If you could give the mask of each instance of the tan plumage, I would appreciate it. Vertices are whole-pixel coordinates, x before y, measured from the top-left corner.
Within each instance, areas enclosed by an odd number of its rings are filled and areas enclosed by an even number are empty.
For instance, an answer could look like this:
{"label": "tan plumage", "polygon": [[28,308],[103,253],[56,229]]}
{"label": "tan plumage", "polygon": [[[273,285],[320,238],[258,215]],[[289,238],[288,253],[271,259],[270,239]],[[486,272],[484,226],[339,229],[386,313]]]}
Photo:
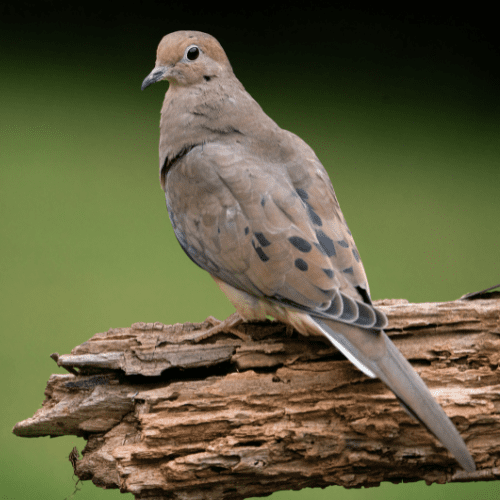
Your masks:
{"label": "tan plumage", "polygon": [[211,274],[245,320],[262,319],[269,315],[293,326],[303,334],[324,335],[367,375],[380,378],[396,395],[405,408],[427,426],[455,456],[462,467],[469,471],[475,470],[475,464],[458,432],[420,378],[382,330],[388,324],[385,315],[371,304],[367,278],[353,239],[344,219],[328,175],[312,149],[296,135],[280,128],[261,108],[238,81],[222,48],[214,38],[201,32],[180,31],[165,36],[159,44],[155,68],[143,83],[143,88],[159,80],[168,80],[170,85],[162,108],[160,146],[160,180],[165,193],[169,215],[177,238],[183,249],[194,262]]}

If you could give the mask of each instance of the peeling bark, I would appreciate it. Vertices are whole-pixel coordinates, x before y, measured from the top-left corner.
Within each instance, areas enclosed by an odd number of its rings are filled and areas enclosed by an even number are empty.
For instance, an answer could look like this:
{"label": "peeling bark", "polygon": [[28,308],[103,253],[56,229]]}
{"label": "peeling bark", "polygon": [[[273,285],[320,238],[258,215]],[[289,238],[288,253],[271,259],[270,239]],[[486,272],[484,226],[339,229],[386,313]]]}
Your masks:
{"label": "peeling bark", "polygon": [[136,323],[129,328],[111,329],[74,348],[70,355],[52,355],[57,362],[73,373],[49,377],[43,407],[32,417],[15,425],[14,434],[26,437],[71,435],[84,436],[88,442],[79,461],[72,451],[75,474],[82,480],[91,479],[97,486],[134,493],[136,499],[237,499],[269,495],[274,491],[340,485],[347,487],[374,486],[383,481],[411,481],[444,482],[491,480],[500,478],[500,292],[454,302],[411,304],[401,299],[376,302],[389,318],[387,333],[413,365],[465,439],[479,470],[467,475],[437,440],[402,410],[392,393],[380,382],[366,377],[320,338],[308,338],[287,332],[285,325],[271,322],[240,325],[241,338],[225,331],[194,344],[192,340],[211,323],[172,325]]}

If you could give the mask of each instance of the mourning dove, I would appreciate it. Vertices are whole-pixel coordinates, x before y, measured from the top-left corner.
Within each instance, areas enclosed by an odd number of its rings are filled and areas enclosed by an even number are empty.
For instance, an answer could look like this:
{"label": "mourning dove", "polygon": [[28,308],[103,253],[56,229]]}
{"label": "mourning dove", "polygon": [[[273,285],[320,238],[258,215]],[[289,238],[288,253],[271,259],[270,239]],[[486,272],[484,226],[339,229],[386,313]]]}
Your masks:
{"label": "mourning dove", "polygon": [[303,335],[323,335],[366,375],[380,378],[394,393],[406,411],[425,425],[448,449],[466,471],[475,471],[475,464],[461,436],[421,379],[383,331],[387,323],[386,316],[372,304],[366,275],[351,233],[346,223],[327,173],[312,149],[296,135],[279,127],[247,92],[236,77],[221,45],[210,35],[195,31],[178,31],[165,36],[159,44],[155,68],[142,83],[142,89],[163,79],[170,83],[161,111],[160,136],[160,177],[172,226],[180,245],[191,260],[211,275],[232,303],[243,320],[264,320],[268,315],[291,326]]}

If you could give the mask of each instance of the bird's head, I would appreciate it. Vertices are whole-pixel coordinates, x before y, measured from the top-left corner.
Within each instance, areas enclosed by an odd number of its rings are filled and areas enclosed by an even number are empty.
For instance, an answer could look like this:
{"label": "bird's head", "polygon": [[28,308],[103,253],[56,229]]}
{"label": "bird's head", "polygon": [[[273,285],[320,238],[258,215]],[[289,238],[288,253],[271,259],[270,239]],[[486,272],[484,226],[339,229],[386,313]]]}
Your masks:
{"label": "bird's head", "polygon": [[186,86],[200,83],[204,81],[209,82],[213,79],[228,73],[232,73],[232,69],[224,50],[215,38],[205,33],[196,31],[179,31],[168,34],[164,37],[158,46],[156,63],[154,69],[145,79],[142,84],[142,91],[151,84],[165,79],[171,83]]}

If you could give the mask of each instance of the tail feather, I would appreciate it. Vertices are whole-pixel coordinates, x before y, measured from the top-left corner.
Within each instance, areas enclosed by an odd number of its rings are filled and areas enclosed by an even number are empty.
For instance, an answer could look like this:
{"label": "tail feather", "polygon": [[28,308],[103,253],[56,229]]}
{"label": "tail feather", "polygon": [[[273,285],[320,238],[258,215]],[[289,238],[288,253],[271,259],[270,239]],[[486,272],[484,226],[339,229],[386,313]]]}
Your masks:
{"label": "tail feather", "polygon": [[417,418],[452,453],[465,471],[472,472],[476,470],[475,463],[468,450],[465,443],[452,422],[441,407],[436,401],[423,381],[383,331],[379,330],[369,330],[338,322],[323,319],[313,318],[326,337],[359,368],[368,375],[380,378],[394,393],[402,405],[409,413]]}

